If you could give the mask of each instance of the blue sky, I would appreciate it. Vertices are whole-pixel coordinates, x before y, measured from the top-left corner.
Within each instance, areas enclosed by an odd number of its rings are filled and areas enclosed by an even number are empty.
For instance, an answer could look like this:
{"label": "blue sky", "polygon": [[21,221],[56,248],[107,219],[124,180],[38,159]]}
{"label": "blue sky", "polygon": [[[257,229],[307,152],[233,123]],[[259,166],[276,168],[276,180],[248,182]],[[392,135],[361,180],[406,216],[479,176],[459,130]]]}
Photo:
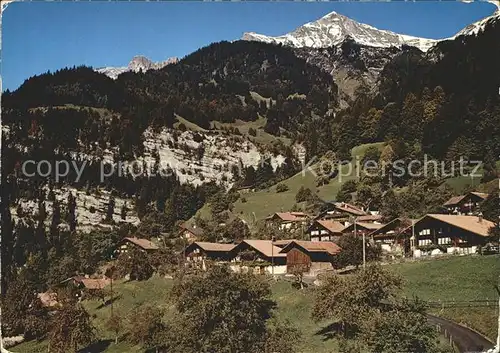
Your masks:
{"label": "blue sky", "polygon": [[217,41],[239,39],[244,32],[252,31],[269,35],[280,35],[334,11],[381,29],[386,29],[405,34],[430,38],[443,38],[453,35],[467,25],[493,13],[494,5],[485,2],[463,3],[453,1],[437,2],[423,1],[417,2],[238,2],[27,2],[9,4],[3,15],[2,22],[2,89],[16,89],[27,77],[64,67],[83,64],[95,67],[110,66],[126,66],[134,55],[144,55],[157,62],[173,56],[182,57],[201,47]]}

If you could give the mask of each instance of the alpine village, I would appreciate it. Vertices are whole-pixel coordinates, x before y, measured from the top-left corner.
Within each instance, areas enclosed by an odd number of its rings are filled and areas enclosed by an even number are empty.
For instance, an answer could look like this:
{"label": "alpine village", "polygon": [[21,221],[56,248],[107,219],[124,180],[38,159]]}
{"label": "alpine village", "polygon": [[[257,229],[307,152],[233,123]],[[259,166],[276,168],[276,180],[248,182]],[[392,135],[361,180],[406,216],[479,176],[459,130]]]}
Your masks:
{"label": "alpine village", "polygon": [[[498,331],[500,206],[499,202],[500,140],[500,12],[493,15],[444,40],[387,42],[388,33],[333,12],[280,38],[247,32],[240,41],[212,43],[180,59],[172,58],[158,64],[138,55],[126,68],[74,66],[29,77],[17,90],[2,93],[1,352],[38,353],[112,352],[198,353],[499,352]],[[326,34],[334,26],[342,38],[332,43]],[[395,161],[402,161],[402,174],[394,170]],[[462,173],[449,171],[461,161]],[[412,160],[438,162],[410,164]]]}

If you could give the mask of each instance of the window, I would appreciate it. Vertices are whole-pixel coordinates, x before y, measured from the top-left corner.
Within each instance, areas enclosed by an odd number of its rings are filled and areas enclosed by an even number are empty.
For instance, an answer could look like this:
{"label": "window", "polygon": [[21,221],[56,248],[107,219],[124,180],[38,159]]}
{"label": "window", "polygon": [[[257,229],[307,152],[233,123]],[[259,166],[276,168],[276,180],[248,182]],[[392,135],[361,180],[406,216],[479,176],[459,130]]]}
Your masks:
{"label": "window", "polygon": [[442,238],[438,238],[438,244],[441,245],[446,245],[451,244],[451,238],[449,237],[446,237]]}
{"label": "window", "polygon": [[420,246],[424,246],[432,244],[432,240],[428,239],[421,239],[418,241],[418,245]]}
{"label": "window", "polygon": [[422,229],[419,233],[419,235],[430,235],[430,229],[424,229],[423,231]]}

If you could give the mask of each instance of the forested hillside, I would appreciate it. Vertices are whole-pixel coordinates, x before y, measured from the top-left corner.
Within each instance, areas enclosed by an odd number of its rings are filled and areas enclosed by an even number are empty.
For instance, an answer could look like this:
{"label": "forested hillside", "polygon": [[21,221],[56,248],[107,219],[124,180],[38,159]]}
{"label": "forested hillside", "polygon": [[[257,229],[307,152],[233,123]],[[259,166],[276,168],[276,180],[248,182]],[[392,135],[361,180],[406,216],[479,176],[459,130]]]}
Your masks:
{"label": "forested hillside", "polygon": [[[420,159],[426,154],[449,163],[461,157],[484,161],[484,183],[496,177],[495,163],[500,153],[500,70],[500,23],[491,22],[482,33],[440,43],[426,53],[407,46],[397,53],[385,48],[377,83],[367,79],[356,88],[348,107],[341,106],[335,76],[308,61],[307,52],[264,43],[243,41],[213,43],[160,70],[124,73],[114,80],[87,67],[68,68],[30,78],[17,91],[4,93],[2,97],[2,201],[4,205],[2,240],[3,261],[18,267],[38,261],[45,263],[44,276],[56,277],[60,274],[97,265],[85,257],[67,267],[68,254],[73,254],[86,245],[70,235],[77,229],[83,213],[88,220],[96,213],[111,227],[131,223],[140,218],[143,236],[173,231],[176,222],[188,220],[205,204],[212,204],[212,214],[220,221],[240,196],[231,187],[267,188],[297,173],[304,153],[306,162],[316,156],[334,159],[350,159],[352,147],[380,142],[363,156],[385,161]],[[449,195],[439,188],[445,178],[412,178],[407,175],[398,178],[364,177],[339,186],[338,199],[357,191],[362,201],[379,208],[387,216],[410,210],[410,215],[430,210]],[[21,175],[20,165],[27,159],[55,161],[59,160],[89,162],[78,181],[73,171],[56,182],[53,175],[26,178]],[[104,181],[99,180],[99,164],[128,160],[153,163],[155,173],[166,160],[177,162],[169,176],[147,175],[134,176],[114,174]],[[348,42],[339,54],[351,70],[354,66],[364,73],[363,60],[376,60],[372,52]],[[108,238],[117,240],[123,233]],[[105,200],[94,207],[95,200]],[[330,180],[319,180],[322,186]],[[107,244],[105,252],[114,244]]]}

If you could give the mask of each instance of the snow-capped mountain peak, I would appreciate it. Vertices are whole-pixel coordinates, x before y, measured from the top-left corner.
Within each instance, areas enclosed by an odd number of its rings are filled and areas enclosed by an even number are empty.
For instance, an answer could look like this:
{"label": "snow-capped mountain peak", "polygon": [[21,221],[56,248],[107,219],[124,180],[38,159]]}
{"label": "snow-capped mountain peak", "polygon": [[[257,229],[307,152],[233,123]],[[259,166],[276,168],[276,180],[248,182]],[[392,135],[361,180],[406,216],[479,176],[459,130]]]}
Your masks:
{"label": "snow-capped mountain peak", "polygon": [[140,55],[134,57],[129,63],[127,67],[109,67],[99,68],[94,71],[104,74],[113,79],[115,79],[121,74],[129,71],[138,72],[140,71],[145,72],[152,69],[160,69],[170,64],[178,62],[178,58],[173,57],[161,62],[154,62],[144,56]]}
{"label": "snow-capped mountain peak", "polygon": [[494,4],[497,8],[495,12],[490,16],[469,25],[457,33],[453,38],[453,39],[463,35],[465,36],[472,35],[476,35],[484,30],[487,24],[493,21],[500,21],[500,2],[496,0],[489,0],[490,3]]}
{"label": "snow-capped mountain peak", "polygon": [[275,37],[259,34],[252,32],[244,33],[242,40],[252,40],[286,45],[294,47],[302,47],[323,48],[337,45],[349,38],[360,44],[375,47],[400,47],[403,45],[415,46],[425,52],[438,41],[437,40],[422,38],[399,34],[385,30],[380,30],[370,25],[357,22],[343,15],[331,11],[330,13],[315,21],[307,23],[293,31],[287,34]]}

